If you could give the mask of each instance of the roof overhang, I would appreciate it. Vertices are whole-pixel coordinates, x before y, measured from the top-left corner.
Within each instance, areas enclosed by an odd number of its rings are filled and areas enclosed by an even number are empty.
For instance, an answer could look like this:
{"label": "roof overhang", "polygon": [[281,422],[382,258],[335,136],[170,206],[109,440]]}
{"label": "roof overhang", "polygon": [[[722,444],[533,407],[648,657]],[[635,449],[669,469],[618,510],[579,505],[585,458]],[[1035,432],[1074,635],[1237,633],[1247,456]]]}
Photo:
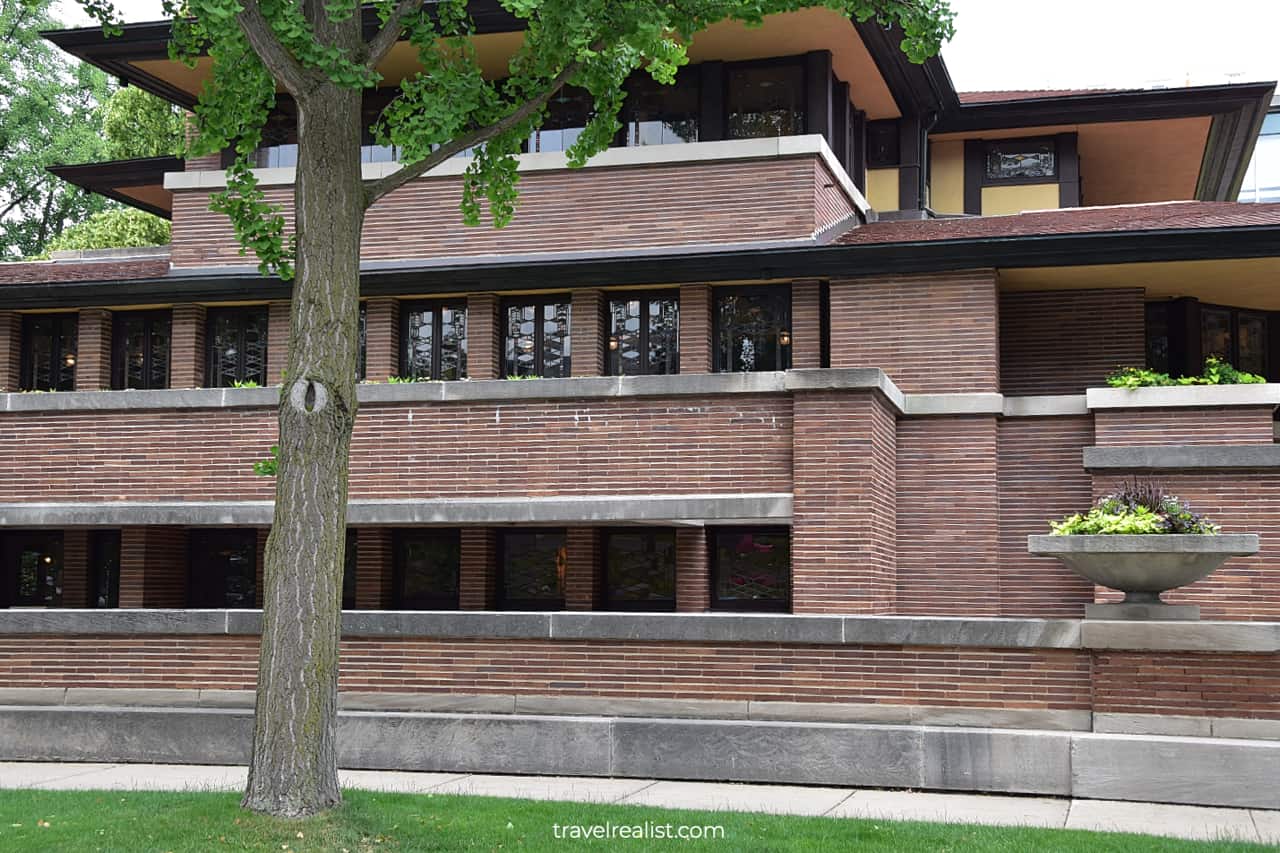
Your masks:
{"label": "roof overhang", "polygon": [[[1275,258],[1280,255],[1280,225],[1250,226],[922,241],[881,244],[812,246],[792,248],[741,248],[728,251],[670,251],[639,256],[559,255],[540,260],[523,257],[517,263],[498,257],[445,262],[366,265],[361,274],[363,296],[418,295],[601,286],[631,286],[707,282],[718,283],[921,273],[980,268],[1017,269],[1244,258]],[[174,272],[167,276],[149,279],[3,285],[0,289],[0,304],[9,309],[100,306],[281,299],[289,298],[291,283],[261,276],[250,268]]]}
{"label": "roof overhang", "polygon": [[50,166],[46,171],[79,187],[164,218],[172,218],[172,192],[164,187],[164,173],[181,172],[184,167],[183,159],[170,156],[86,164]]}

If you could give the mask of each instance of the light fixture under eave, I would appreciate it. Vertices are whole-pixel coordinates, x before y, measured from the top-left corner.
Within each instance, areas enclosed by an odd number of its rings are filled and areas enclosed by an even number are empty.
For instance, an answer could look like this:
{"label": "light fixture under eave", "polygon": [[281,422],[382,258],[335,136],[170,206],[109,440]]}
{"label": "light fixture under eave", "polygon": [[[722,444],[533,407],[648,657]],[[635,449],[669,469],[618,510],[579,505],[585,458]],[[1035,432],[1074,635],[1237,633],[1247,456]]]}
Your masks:
{"label": "light fixture under eave", "polygon": [[68,367],[74,367],[76,364],[76,354],[67,354],[64,358],[64,364]]}
{"label": "light fixture under eave", "polygon": [[615,336],[610,336],[608,343],[608,347],[611,351],[615,351],[619,349],[619,339]]}
{"label": "light fixture under eave", "polygon": [[779,331],[778,339],[780,346],[790,346],[792,342],[790,330],[785,329]]}

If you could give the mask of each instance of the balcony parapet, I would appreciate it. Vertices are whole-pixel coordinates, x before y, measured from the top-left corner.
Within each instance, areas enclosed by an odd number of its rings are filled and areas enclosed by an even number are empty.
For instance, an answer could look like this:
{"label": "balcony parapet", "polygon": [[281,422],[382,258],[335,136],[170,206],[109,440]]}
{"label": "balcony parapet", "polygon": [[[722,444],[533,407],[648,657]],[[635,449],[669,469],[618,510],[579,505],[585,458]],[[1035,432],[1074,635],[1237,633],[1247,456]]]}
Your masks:
{"label": "balcony parapet", "polygon": [[1141,409],[1146,408],[1216,408],[1223,407],[1280,406],[1280,383],[1265,384],[1200,386],[1148,387],[1134,389],[1114,388],[1091,388],[1086,391],[1087,407],[1091,410]]}

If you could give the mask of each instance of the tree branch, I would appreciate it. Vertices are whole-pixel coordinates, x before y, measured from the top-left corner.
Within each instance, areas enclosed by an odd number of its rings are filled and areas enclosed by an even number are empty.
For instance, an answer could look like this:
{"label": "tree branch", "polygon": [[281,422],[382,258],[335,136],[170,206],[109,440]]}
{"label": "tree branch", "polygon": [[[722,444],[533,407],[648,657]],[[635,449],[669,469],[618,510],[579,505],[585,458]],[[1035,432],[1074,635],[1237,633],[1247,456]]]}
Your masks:
{"label": "tree branch", "polygon": [[317,71],[302,66],[276,36],[262,12],[256,0],[245,0],[243,9],[237,16],[237,20],[251,47],[274,77],[296,99],[317,88],[327,80]]}
{"label": "tree branch", "polygon": [[367,47],[368,55],[366,66],[371,70],[375,69],[377,65],[386,55],[399,39],[403,29],[404,20],[413,12],[422,7],[422,0],[401,0],[382,27],[369,42]]}
{"label": "tree branch", "polygon": [[366,209],[387,193],[424,174],[463,150],[484,142],[516,126],[542,108],[566,83],[580,69],[580,63],[574,62],[564,68],[540,95],[525,102],[511,113],[498,121],[460,136],[438,148],[422,160],[402,167],[393,173],[370,184],[365,191]]}

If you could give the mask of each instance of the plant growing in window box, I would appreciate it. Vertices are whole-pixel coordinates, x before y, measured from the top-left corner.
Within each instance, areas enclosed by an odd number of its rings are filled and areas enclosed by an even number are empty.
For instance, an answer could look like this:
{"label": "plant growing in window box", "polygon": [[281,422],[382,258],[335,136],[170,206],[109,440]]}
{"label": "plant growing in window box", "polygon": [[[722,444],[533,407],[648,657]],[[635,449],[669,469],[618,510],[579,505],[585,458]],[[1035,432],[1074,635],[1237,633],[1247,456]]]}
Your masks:
{"label": "plant growing in window box", "polygon": [[1086,604],[1087,618],[1172,619],[1199,619],[1199,606],[1168,606],[1160,600],[1161,593],[1196,582],[1212,573],[1232,556],[1250,556],[1259,550],[1259,540],[1256,534],[1221,534],[1219,526],[1192,511],[1187,505],[1155,484],[1135,481],[1100,499],[1090,510],[1050,523],[1051,534],[1028,536],[1028,550],[1034,555],[1056,557],[1075,573],[1096,584],[1124,592],[1123,604]]}

